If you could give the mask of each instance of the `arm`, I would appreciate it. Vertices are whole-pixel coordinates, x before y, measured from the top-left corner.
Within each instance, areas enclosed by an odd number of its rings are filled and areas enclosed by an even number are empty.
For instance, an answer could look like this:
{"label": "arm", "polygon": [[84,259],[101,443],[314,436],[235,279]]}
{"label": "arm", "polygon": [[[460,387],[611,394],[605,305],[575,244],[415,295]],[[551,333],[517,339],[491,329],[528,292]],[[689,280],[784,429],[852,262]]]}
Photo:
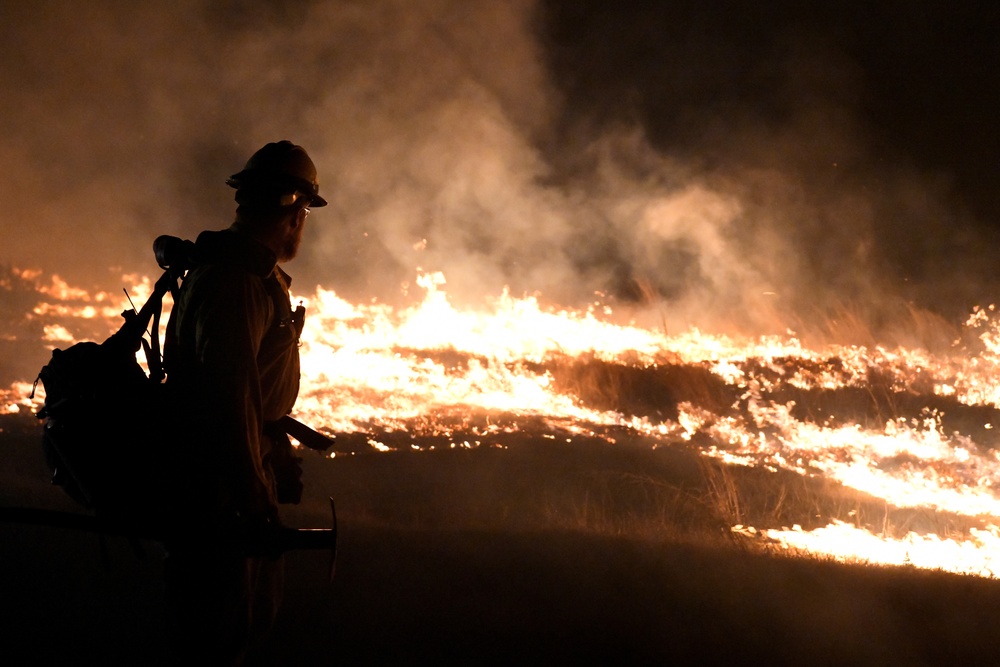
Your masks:
{"label": "arm", "polygon": [[257,361],[260,344],[273,314],[271,304],[259,278],[246,272],[218,270],[205,275],[199,292],[202,296],[195,308],[195,355],[200,371],[200,393],[205,403],[206,445],[219,470],[218,508],[224,512],[235,511],[250,517],[273,516],[276,512],[274,493],[261,459],[261,442],[263,423],[260,377]]}

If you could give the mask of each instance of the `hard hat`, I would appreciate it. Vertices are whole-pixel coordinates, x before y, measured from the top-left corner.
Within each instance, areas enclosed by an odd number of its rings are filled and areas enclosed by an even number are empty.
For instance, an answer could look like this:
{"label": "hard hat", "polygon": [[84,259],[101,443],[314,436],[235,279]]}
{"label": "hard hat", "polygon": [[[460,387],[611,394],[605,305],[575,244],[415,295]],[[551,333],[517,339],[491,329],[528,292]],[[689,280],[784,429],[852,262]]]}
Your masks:
{"label": "hard hat", "polygon": [[319,185],[316,167],[303,148],[287,140],[282,141],[269,143],[253,154],[247,162],[243,170],[231,176],[226,183],[236,189],[276,188],[287,190],[292,196],[291,201],[282,203],[291,203],[295,201],[294,193],[300,192],[309,198],[311,207],[327,206],[327,201],[319,195]]}

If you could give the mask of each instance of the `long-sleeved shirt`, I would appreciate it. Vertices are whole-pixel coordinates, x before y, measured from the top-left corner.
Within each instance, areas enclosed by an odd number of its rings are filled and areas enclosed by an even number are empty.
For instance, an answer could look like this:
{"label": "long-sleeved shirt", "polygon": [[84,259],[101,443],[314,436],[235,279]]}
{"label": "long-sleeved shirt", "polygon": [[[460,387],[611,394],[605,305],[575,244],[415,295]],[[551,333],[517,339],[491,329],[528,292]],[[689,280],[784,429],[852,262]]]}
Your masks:
{"label": "long-sleeved shirt", "polygon": [[191,511],[230,513],[234,511],[250,516],[271,515],[277,510],[273,478],[265,463],[270,443],[264,433],[264,425],[289,413],[295,402],[299,386],[298,337],[288,293],[290,278],[277,266],[273,252],[244,233],[232,228],[217,232],[202,232],[195,245],[196,266],[187,275],[169,321],[165,352],[168,380],[182,426],[182,458],[191,460],[184,477],[190,472],[189,489],[181,489],[180,506]]}

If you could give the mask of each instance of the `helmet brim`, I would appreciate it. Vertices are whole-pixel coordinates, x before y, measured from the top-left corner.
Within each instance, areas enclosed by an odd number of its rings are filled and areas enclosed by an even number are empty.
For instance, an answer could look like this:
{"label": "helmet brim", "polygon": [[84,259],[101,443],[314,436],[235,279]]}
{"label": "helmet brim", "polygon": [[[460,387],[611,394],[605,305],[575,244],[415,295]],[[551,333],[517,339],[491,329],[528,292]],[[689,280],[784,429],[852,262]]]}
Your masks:
{"label": "helmet brim", "polygon": [[311,209],[328,206],[327,200],[318,194],[316,185],[300,179],[291,178],[283,174],[264,174],[257,171],[245,169],[233,175],[226,180],[226,184],[237,190],[245,186],[252,187],[256,185],[276,185],[280,187],[288,187],[290,193],[293,188],[297,191],[303,193],[309,200]]}

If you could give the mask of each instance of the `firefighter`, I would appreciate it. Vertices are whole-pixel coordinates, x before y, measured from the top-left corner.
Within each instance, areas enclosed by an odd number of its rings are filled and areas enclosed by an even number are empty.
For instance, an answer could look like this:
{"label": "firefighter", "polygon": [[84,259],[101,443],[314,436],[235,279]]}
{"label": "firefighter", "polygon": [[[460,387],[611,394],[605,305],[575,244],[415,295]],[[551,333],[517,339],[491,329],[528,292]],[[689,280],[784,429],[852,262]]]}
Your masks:
{"label": "firefighter", "polygon": [[200,233],[194,246],[194,267],[188,272],[168,323],[164,354],[169,392],[175,402],[182,436],[177,438],[177,495],[171,509],[177,529],[168,545],[165,575],[170,640],[179,661],[195,664],[239,664],[248,647],[269,629],[280,601],[283,568],[279,558],[250,556],[201,538],[215,528],[278,522],[278,502],[299,502],[301,469],[286,435],[272,425],[292,409],[299,387],[298,343],[304,310],[292,308],[288,291],[291,279],[279,266],[295,258],[311,208],[323,207],[315,165],[302,147],[285,140],[265,145],[250,157],[243,170],[226,180],[236,191],[236,219],[228,229]]}

